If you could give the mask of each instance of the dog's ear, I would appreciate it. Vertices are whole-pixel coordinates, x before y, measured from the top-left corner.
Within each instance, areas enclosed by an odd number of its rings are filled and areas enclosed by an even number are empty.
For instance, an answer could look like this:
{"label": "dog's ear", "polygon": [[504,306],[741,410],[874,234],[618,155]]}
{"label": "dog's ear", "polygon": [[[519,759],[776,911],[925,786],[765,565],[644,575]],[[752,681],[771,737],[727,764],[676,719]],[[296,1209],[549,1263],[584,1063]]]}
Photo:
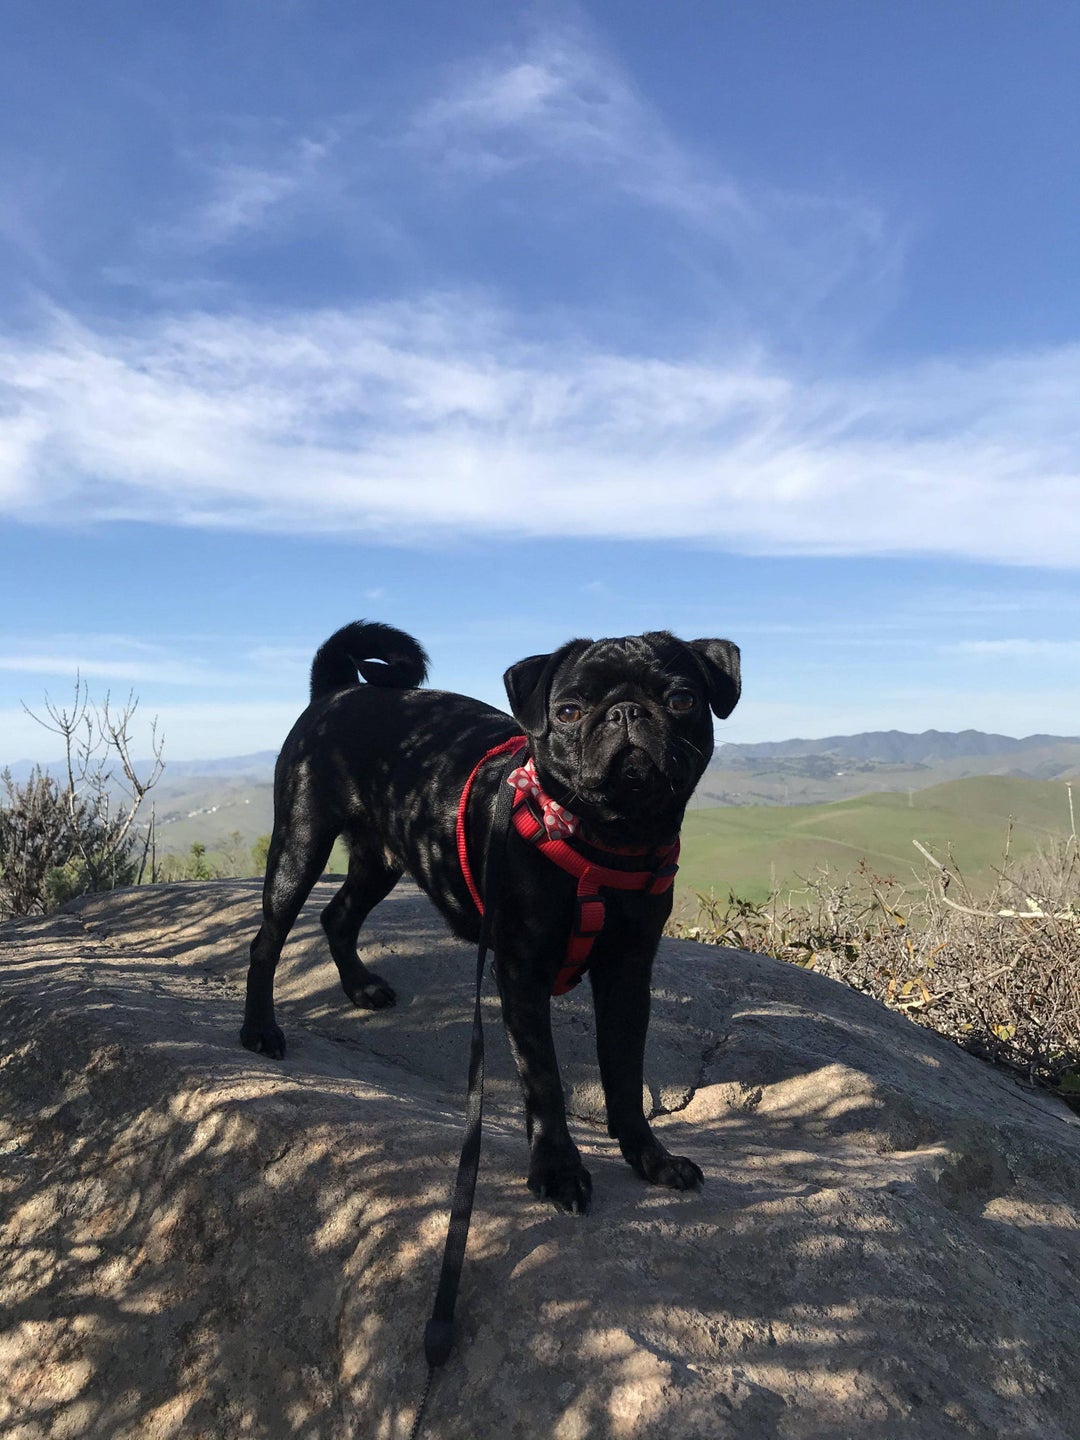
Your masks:
{"label": "dog's ear", "polygon": [[733,711],[740,697],[741,685],[740,650],[733,642],[723,639],[697,639],[687,643],[705,678],[710,706],[717,718],[725,719]]}
{"label": "dog's ear", "polygon": [[546,729],[548,701],[553,680],[558,669],[565,660],[587,648],[592,642],[585,640],[572,640],[550,654],[527,657],[507,669],[503,677],[512,715],[529,735],[541,734]]}

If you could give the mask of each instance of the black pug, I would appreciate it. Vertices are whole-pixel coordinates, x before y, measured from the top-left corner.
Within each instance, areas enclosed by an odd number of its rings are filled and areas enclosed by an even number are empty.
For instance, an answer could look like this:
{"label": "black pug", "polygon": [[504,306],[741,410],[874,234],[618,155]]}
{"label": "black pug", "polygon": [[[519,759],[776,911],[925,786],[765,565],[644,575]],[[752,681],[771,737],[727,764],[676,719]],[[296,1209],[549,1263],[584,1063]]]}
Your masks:
{"label": "black pug", "polygon": [[[284,743],[275,774],[275,818],[265,877],[262,925],[252,944],[241,1040],[246,1047],[280,1059],[286,1043],[273,1011],[274,973],[284,942],[340,834],[349,847],[348,876],[320,917],[346,994],[357,1007],[392,1006],[395,992],[357,957],[358,934],[366,916],[407,870],[436,905],[457,937],[477,942],[481,920],[457,851],[458,805],[471,774],[476,771],[463,811],[467,866],[482,884],[498,789],[507,780],[503,758],[476,765],[490,749],[524,731],[542,800],[577,827],[572,846],[599,861],[632,866],[671,852],[688,800],[714,749],[710,708],[720,719],[729,716],[740,695],[740,650],[725,639],[680,640],[664,630],[627,638],[570,641],[552,654],[532,656],[510,667],[504,678],[512,716],[461,695],[421,689],[428,659],[416,640],[387,625],[356,623],[343,627],[318,650],[312,667],[311,700]],[[527,1185],[565,1211],[586,1212],[591,1180],[570,1135],[550,1022],[550,995],[565,964],[569,935],[581,917],[576,880],[511,825],[505,843],[493,920],[494,967],[505,1024],[523,1088],[530,1157]],[[599,1062],[609,1129],[627,1161],[643,1179],[677,1189],[697,1188],[704,1178],[692,1160],[671,1155],[653,1134],[643,1112],[643,1067],[653,959],[673,900],[668,886],[603,890],[603,925],[588,954]]]}

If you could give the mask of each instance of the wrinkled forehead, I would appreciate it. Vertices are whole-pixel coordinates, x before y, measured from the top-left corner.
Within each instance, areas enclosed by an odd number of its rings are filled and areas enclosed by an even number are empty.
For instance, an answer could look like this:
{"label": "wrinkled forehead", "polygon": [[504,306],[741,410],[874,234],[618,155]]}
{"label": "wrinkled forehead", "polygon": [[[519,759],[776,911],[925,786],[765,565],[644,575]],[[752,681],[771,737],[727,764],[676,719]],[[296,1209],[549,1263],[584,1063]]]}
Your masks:
{"label": "wrinkled forehead", "polygon": [[568,688],[583,693],[603,695],[620,685],[635,684],[648,688],[667,685],[672,678],[692,678],[694,671],[692,657],[683,643],[661,631],[646,635],[605,639],[593,642],[575,657],[569,657],[559,668],[554,678],[552,693]]}

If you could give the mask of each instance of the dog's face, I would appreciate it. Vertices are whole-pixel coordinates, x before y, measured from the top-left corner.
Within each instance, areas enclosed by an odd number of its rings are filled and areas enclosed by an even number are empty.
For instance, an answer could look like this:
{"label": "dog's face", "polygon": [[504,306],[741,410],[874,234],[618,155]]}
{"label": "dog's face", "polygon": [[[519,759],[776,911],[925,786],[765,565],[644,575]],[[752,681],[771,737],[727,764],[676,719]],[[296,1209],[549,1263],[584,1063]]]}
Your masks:
{"label": "dog's face", "polygon": [[710,711],[724,719],[736,705],[740,689],[739,650],[732,642],[717,639],[684,642],[663,631],[639,636],[596,641],[574,640],[550,655],[529,657],[509,669],[504,676],[512,713],[529,735],[538,770],[550,794],[574,812],[606,830],[617,828],[634,837],[667,827],[677,829],[684,808],[714,749]]}

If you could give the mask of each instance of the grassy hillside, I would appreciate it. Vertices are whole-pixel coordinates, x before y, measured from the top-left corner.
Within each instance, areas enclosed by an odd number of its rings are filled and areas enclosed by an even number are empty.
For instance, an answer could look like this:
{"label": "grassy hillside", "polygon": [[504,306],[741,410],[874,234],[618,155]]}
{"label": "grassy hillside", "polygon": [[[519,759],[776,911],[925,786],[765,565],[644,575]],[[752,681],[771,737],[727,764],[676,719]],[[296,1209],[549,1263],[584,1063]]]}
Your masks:
{"label": "grassy hillside", "polygon": [[273,823],[273,796],[271,784],[228,779],[210,781],[205,777],[195,777],[188,782],[176,782],[152,796],[156,811],[158,849],[160,853],[186,853],[193,842],[201,842],[210,851],[216,851],[228,844],[234,832],[239,832],[246,844],[251,845],[257,837],[270,831]]}
{"label": "grassy hillside", "polygon": [[[1054,836],[1068,834],[1070,823],[1066,785],[1059,781],[1037,781],[1005,776],[983,776],[939,784],[911,794],[879,793],[825,805],[785,807],[736,806],[688,811],[683,831],[683,850],[677,893],[684,913],[695,891],[735,892],[752,900],[763,900],[773,886],[798,886],[799,877],[821,866],[847,873],[864,858],[875,871],[907,881],[923,864],[911,841],[918,839],[942,858],[950,848],[968,880],[979,889],[993,882],[993,866],[1000,860],[1010,819],[1013,823],[1012,853],[1017,857],[1033,852]],[[1075,800],[1080,806],[1080,785]]]}

